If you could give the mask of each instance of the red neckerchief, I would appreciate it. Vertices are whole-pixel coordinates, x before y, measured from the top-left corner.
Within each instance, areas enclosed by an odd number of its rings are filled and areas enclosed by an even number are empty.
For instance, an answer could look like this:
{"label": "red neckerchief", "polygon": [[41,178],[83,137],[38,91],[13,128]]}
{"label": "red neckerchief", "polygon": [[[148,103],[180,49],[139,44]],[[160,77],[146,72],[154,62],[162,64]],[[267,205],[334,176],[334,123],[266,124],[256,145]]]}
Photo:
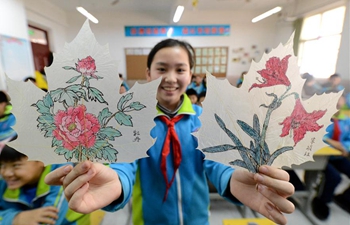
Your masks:
{"label": "red neckerchief", "polygon": [[333,120],[334,126],[334,127],[332,139],[338,141],[340,140],[340,137],[341,131],[339,127],[339,122],[337,119]]}
{"label": "red neckerchief", "polygon": [[[168,194],[168,192],[174,180],[175,176],[175,174],[180,164],[182,156],[181,149],[180,141],[179,140],[174,127],[177,122],[182,119],[184,115],[180,115],[174,117],[170,119],[166,116],[160,116],[159,119],[165,123],[167,125],[168,129],[166,137],[164,143],[161,156],[161,170],[166,183],[166,190],[165,195],[163,199],[163,203],[166,199]],[[167,176],[166,159],[166,157],[169,155],[170,151],[170,144],[172,144],[173,153],[174,159],[174,173],[169,183]]]}

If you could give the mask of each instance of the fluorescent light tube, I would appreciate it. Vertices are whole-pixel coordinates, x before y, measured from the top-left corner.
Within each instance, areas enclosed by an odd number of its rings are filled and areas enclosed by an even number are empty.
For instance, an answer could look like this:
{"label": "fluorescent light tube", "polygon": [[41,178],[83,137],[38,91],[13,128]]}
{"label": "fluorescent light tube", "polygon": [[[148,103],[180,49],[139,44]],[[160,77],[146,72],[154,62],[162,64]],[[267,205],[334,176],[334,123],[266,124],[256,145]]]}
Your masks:
{"label": "fluorescent light tube", "polygon": [[76,7],[77,11],[78,11],[91,21],[92,21],[92,22],[97,24],[99,22],[97,18],[96,18],[86,10],[82,7]]}
{"label": "fluorescent light tube", "polygon": [[184,10],[184,6],[178,5],[173,18],[173,22],[175,23],[179,22],[180,19]]}
{"label": "fluorescent light tube", "polygon": [[278,7],[280,6],[276,7],[256,17],[252,19],[253,24],[254,23],[259,21],[276,13],[282,10],[282,7]]}

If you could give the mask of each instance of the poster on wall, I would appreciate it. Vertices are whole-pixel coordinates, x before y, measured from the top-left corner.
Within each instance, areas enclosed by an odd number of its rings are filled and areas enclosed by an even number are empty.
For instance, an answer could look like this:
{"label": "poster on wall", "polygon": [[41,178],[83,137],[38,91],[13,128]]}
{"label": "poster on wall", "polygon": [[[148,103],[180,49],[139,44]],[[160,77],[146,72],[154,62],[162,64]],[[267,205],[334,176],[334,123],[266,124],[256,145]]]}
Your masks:
{"label": "poster on wall", "polygon": [[13,37],[4,35],[0,35],[0,45],[1,63],[4,71],[6,75],[12,79],[17,80],[23,80],[27,77],[33,77],[34,73],[33,59],[30,42],[29,40]]}

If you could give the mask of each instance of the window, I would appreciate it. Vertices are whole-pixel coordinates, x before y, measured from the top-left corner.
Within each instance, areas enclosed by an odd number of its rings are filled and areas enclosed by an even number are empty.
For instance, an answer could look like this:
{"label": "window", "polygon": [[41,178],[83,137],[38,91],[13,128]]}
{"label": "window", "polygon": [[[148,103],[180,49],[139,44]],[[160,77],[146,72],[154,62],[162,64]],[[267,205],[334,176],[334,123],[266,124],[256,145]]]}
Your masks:
{"label": "window", "polygon": [[338,55],[345,12],[345,6],[337,8],[325,12],[308,17],[304,19],[300,38],[299,51],[299,60],[300,72],[304,73],[308,72],[317,78],[326,78],[335,73],[336,64]]}

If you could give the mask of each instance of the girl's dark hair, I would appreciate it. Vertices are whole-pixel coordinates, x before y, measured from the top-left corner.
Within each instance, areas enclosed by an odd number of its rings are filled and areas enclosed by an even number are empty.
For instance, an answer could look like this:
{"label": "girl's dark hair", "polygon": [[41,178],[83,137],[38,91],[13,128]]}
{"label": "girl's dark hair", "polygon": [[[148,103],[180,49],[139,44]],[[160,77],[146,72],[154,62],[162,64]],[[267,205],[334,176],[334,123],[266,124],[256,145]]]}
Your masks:
{"label": "girl's dark hair", "polygon": [[9,145],[5,145],[3,149],[1,150],[0,157],[0,162],[11,162],[18,161],[27,156],[19,152],[13,148],[8,146]]}
{"label": "girl's dark hair", "polygon": [[181,47],[186,50],[186,51],[188,54],[190,66],[190,70],[191,69],[194,67],[195,61],[195,52],[193,47],[187,42],[174,39],[165,39],[154,46],[150,52],[147,59],[147,68],[150,68],[155,55],[158,51],[164,48],[171,47]]}

